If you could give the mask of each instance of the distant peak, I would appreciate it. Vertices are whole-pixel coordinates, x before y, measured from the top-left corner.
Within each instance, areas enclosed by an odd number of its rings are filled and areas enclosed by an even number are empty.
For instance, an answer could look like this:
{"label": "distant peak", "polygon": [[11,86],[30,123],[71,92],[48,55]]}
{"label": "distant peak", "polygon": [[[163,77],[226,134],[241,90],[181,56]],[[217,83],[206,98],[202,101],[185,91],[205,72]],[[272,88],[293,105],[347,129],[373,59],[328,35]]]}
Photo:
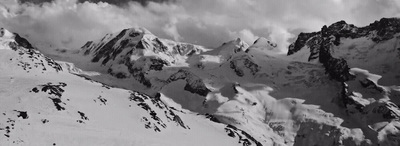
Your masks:
{"label": "distant peak", "polygon": [[249,45],[240,38],[237,38],[237,39],[230,41],[233,43],[238,46],[243,46],[248,47]]}
{"label": "distant peak", "polygon": [[238,43],[243,42],[241,39],[242,38],[236,38],[234,41]]}
{"label": "distant peak", "polygon": [[14,33],[11,32],[4,28],[0,28],[0,37],[3,38],[14,39],[15,36]]}
{"label": "distant peak", "polygon": [[272,48],[270,47],[275,48],[277,47],[277,44],[272,42],[272,41],[269,40],[263,37],[258,38],[254,43],[253,46],[258,47],[265,47]]}
{"label": "distant peak", "polygon": [[393,18],[382,18],[378,21],[374,21],[376,22],[370,24],[370,27],[377,28],[383,28],[393,26],[398,27],[400,24],[400,18],[396,18],[397,17]]}
{"label": "distant peak", "polygon": [[[230,41],[223,44],[221,47],[232,46],[236,46],[236,48],[239,48],[244,50],[248,48],[250,46],[240,38],[236,38],[236,39]],[[230,48],[232,47],[227,47]]]}
{"label": "distant peak", "polygon": [[400,21],[400,18],[398,17],[394,17],[390,18],[382,18],[378,21],[383,22],[393,22]]}
{"label": "distant peak", "polygon": [[14,41],[20,45],[21,46],[28,49],[33,49],[33,46],[27,41],[29,40],[27,40],[16,33],[13,33],[4,28],[0,28],[0,38],[3,40]]}
{"label": "distant peak", "polygon": [[150,31],[143,27],[135,27],[131,28],[125,29],[127,33],[133,33],[148,34],[152,34]]}
{"label": "distant peak", "polygon": [[346,21],[342,20],[341,20],[337,22],[332,24],[333,25],[343,25],[347,24]]}
{"label": "distant peak", "polygon": [[231,40],[227,42],[223,43],[221,47],[223,46],[232,45],[240,47],[241,46],[246,47],[250,46],[240,38],[236,38],[236,39]]}
{"label": "distant peak", "polygon": [[132,38],[139,37],[150,36],[154,36],[150,31],[145,28],[141,27],[132,27],[134,28],[129,28],[122,30],[119,34],[119,35],[124,36],[130,37]]}

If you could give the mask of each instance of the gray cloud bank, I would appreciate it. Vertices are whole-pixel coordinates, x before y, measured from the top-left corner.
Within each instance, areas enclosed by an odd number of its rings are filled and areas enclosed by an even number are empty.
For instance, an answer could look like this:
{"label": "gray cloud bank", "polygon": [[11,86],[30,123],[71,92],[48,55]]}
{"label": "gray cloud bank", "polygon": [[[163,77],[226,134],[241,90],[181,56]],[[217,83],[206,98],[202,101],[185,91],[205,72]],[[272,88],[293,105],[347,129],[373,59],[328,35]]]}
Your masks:
{"label": "gray cloud bank", "polygon": [[145,27],[158,36],[175,40],[203,45],[209,47],[216,47],[229,40],[239,37],[249,43],[260,37],[265,37],[277,42],[281,51],[285,52],[290,39],[294,38],[300,31],[317,31],[324,25],[328,25],[340,20],[360,26],[366,25],[383,17],[400,17],[400,1],[396,0],[290,0],[175,0],[171,1],[165,0],[124,0],[120,1],[114,0],[28,0],[33,3],[26,3],[27,0],[2,0],[0,4],[0,27],[4,27],[22,35],[28,36],[29,40],[36,42],[49,43],[60,48],[79,48],[87,41],[101,37],[106,33],[115,32],[132,27]]}
{"label": "gray cloud bank", "polygon": [[[104,2],[115,5],[123,7],[124,6],[128,3],[131,2],[136,2],[144,6],[146,6],[150,3],[148,2],[165,3],[172,3],[177,1],[175,0],[78,0],[77,2],[81,3],[88,2],[96,3],[100,2]],[[54,2],[56,0],[18,0],[19,3],[23,3],[24,4],[28,3],[37,4],[41,4],[50,2]]]}

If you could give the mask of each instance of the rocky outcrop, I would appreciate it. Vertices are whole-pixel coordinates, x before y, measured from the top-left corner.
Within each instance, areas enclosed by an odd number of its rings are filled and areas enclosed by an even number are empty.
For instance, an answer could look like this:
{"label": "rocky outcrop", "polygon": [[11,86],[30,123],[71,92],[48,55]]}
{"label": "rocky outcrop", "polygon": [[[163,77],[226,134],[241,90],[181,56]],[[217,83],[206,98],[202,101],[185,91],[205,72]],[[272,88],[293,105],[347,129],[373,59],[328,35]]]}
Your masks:
{"label": "rocky outcrop", "polygon": [[343,145],[350,146],[356,146],[360,145],[365,146],[372,146],[371,141],[363,139],[363,137],[356,137],[363,135],[354,133],[363,133],[360,131],[351,131],[348,129],[342,128],[338,126],[319,123],[311,120],[310,120],[300,124],[300,128],[297,132],[294,142],[294,146],[316,145],[321,146],[339,146]]}
{"label": "rocky outcrop", "polygon": [[301,50],[302,48],[307,47],[310,49],[310,55],[308,61],[318,59],[319,62],[323,64],[325,68],[327,73],[334,79],[341,82],[349,80],[352,76],[348,73],[349,69],[348,64],[343,58],[336,58],[332,56],[332,46],[336,46],[341,44],[341,38],[349,38],[353,39],[362,37],[366,37],[377,43],[391,39],[395,37],[395,34],[400,32],[400,18],[383,18],[379,21],[376,21],[367,26],[363,27],[357,27],[351,24],[348,24],[344,21],[340,21],[333,24],[328,27],[324,26],[319,32],[305,33],[300,33],[297,39],[294,43],[289,46],[289,50],[287,55],[292,55]]}
{"label": "rocky outcrop", "polygon": [[61,66],[57,62],[50,58],[44,55],[32,46],[26,39],[19,36],[18,34],[9,32],[9,31],[3,28],[0,31],[1,34],[0,39],[1,43],[2,41],[2,46],[0,46],[0,49],[9,49],[15,51],[18,55],[18,57],[11,58],[10,61],[13,62],[17,63],[17,65],[27,72],[34,71],[32,70],[38,71],[43,73],[49,71],[53,71],[58,72],[63,70]]}
{"label": "rocky outcrop", "polygon": [[251,75],[255,75],[260,69],[259,65],[258,65],[253,61],[249,55],[245,54],[243,55],[237,56],[233,58],[229,61],[230,65],[230,68],[235,72],[237,76],[242,77],[244,76],[246,71],[251,73]]}
{"label": "rocky outcrop", "polygon": [[15,41],[21,46],[28,49],[34,49],[32,45],[24,38],[15,33],[14,32],[15,37]]}
{"label": "rocky outcrop", "polygon": [[[358,71],[362,73],[352,73],[357,77],[353,80],[342,83],[342,91],[340,97],[339,104],[344,108],[346,113],[351,117],[355,118],[354,122],[358,123],[359,127],[363,132],[368,140],[369,138],[373,143],[377,143],[383,145],[390,145],[394,146],[399,144],[397,139],[400,137],[400,133],[398,129],[392,127],[396,127],[396,125],[400,125],[400,108],[385,96],[390,95],[389,91],[382,86],[378,85],[376,80],[369,79],[374,76],[365,71],[364,72]],[[353,68],[351,72],[355,72]],[[364,77],[366,73],[368,75]]]}
{"label": "rocky outcrop", "polygon": [[[118,47],[114,47],[119,40],[126,34],[127,30],[128,29],[123,29],[119,34],[104,45],[101,46],[95,49],[96,51],[94,54],[92,61],[93,62],[97,62],[101,59],[103,58],[102,64],[106,64],[110,59],[114,60],[119,53],[124,49],[121,47],[126,45],[126,43],[122,43],[125,41],[121,41],[121,45],[118,45]],[[87,46],[86,44],[85,46]]]}
{"label": "rocky outcrop", "polygon": [[[184,122],[180,117],[180,116],[175,113],[173,108],[167,106],[164,102],[160,100],[160,94],[158,93],[155,97],[151,97],[137,92],[132,92],[130,97],[129,98],[131,101],[137,103],[138,106],[145,110],[149,113],[149,117],[142,117],[141,121],[143,122],[146,129],[152,129],[156,132],[162,132],[160,131],[166,128],[167,128],[167,122],[171,122],[176,123],[176,125],[184,129],[190,129],[190,127],[184,123]],[[163,121],[161,117],[164,115],[167,120],[168,121]],[[153,108],[157,108],[164,112],[156,112],[158,111]]]}
{"label": "rocky outcrop", "polygon": [[[353,38],[367,37],[376,42],[384,41],[393,38],[395,34],[400,32],[400,18],[383,18],[378,21],[376,21],[367,26],[363,27],[357,27],[352,24],[348,24],[344,21],[339,21],[326,28],[329,30],[325,30],[328,34],[332,35],[334,45],[340,45],[340,38],[350,38],[355,39]],[[297,39],[294,43],[289,46],[289,50],[287,55],[291,55],[297,52],[306,46],[312,48],[311,46],[316,44],[320,44],[322,42],[312,40],[313,38],[324,37],[319,35],[322,34],[322,30],[318,32],[306,33],[300,33]]]}
{"label": "rocky outcrop", "polygon": [[50,82],[51,83],[49,83],[42,85],[37,86],[39,87],[35,87],[30,91],[38,94],[40,90],[41,91],[51,96],[49,97],[48,97],[54,104],[54,105],[58,111],[66,110],[64,106],[67,104],[64,101],[63,103],[62,94],[63,94],[65,90],[63,88],[67,86],[67,84],[62,82],[57,83],[59,84],[54,84]]}
{"label": "rocky outcrop", "polygon": [[240,143],[244,146],[253,146],[251,145],[259,146],[263,146],[263,145],[249,134],[246,132],[232,125],[227,125],[225,129],[229,136],[233,138],[239,137],[238,138]]}
{"label": "rocky outcrop", "polygon": [[186,84],[184,88],[184,90],[188,91],[194,94],[197,94],[203,96],[207,96],[208,93],[211,92],[205,85],[201,78],[197,76],[189,71],[182,69],[177,72],[169,77],[169,78],[166,82],[166,84],[179,80],[185,80]]}
{"label": "rocky outcrop", "polygon": [[324,26],[321,31],[321,36],[322,40],[319,51],[319,61],[323,64],[325,68],[327,73],[334,79],[341,82],[349,80],[351,76],[349,72],[350,67],[349,69],[347,62],[342,58],[334,58],[331,54],[331,50],[332,43],[335,44],[336,38],[333,42],[331,36],[333,35],[331,30],[325,26]]}
{"label": "rocky outcrop", "polygon": [[[313,42],[315,41],[309,39],[316,38],[321,38],[316,35],[320,34],[317,32],[307,33],[303,33],[303,32],[299,34],[296,41],[292,44],[289,47],[289,49],[287,55],[291,55],[295,53],[301,49],[309,42]],[[319,43],[314,43],[317,44]]]}

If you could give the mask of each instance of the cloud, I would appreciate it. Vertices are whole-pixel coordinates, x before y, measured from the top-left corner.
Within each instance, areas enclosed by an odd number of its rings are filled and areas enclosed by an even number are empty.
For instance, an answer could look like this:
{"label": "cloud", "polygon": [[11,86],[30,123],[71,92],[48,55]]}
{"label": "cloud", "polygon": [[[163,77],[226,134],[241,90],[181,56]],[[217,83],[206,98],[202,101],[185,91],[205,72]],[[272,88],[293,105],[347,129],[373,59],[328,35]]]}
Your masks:
{"label": "cloud", "polygon": [[87,41],[102,37],[105,33],[117,32],[125,28],[141,26],[147,28],[156,35],[165,38],[203,45],[209,47],[216,47],[229,40],[239,37],[251,44],[258,37],[268,38],[278,43],[279,49],[284,52],[297,33],[301,31],[318,31],[324,25],[328,25],[341,19],[359,26],[363,26],[383,17],[400,17],[400,2],[396,0],[327,0],[322,2],[318,0],[287,0],[283,1],[269,0],[177,0],[167,1],[126,0],[118,2],[114,0],[54,0],[50,3],[34,4],[21,4],[16,0],[5,0],[0,3],[0,25],[20,34],[29,36],[29,40],[36,42],[52,43],[54,46],[66,48],[78,48]]}
{"label": "cloud", "polygon": [[[123,6],[130,2],[136,2],[144,6],[148,5],[150,3],[148,2],[166,3],[172,3],[176,1],[174,0],[78,0],[79,3],[90,2],[95,3],[104,2],[115,5],[119,6]],[[56,0],[18,0],[18,2],[22,3],[26,3],[41,4],[48,2],[52,2]]]}
{"label": "cloud", "polygon": [[231,39],[240,38],[245,42],[249,44],[253,44],[255,40],[256,40],[260,37],[255,35],[251,32],[251,31],[247,29],[244,29],[238,32],[230,32],[230,37]]}
{"label": "cloud", "polygon": [[90,3],[76,4],[76,1],[72,0],[59,0],[53,3],[46,3],[42,5],[32,5],[26,4],[20,5],[14,1],[7,8],[9,12],[15,14],[3,15],[0,19],[0,25],[17,33],[28,36],[28,38],[34,42],[46,43],[50,43],[54,46],[61,47],[77,47],[83,44],[89,38],[96,38],[108,32],[115,31],[131,26],[130,20],[123,15],[124,11],[117,7],[106,3],[100,3],[96,4]]}

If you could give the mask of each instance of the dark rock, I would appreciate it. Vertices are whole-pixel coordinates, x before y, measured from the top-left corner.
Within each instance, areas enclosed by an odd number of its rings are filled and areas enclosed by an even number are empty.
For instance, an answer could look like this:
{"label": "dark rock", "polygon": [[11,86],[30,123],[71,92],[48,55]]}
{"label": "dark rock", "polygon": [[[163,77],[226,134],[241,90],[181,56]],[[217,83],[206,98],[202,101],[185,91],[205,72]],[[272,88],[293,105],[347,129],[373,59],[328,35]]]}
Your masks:
{"label": "dark rock", "polygon": [[65,87],[67,84],[60,82],[59,85],[55,85],[51,83],[48,83],[44,85],[39,85],[42,87],[41,91],[44,92],[48,92],[49,95],[54,95],[58,97],[61,97],[63,92],[64,92],[64,88],[63,90],[62,87]]}
{"label": "dark rock", "polygon": [[24,119],[28,119],[29,117],[27,113],[27,111],[15,111],[19,113],[17,116],[18,117],[22,117]]}
{"label": "dark rock", "polygon": [[44,124],[49,122],[50,121],[46,119],[42,119],[41,122]]}
{"label": "dark rock", "polygon": [[[230,63],[230,68],[234,70],[236,74],[240,77],[244,76],[244,71],[245,69],[249,71],[252,75],[255,75],[260,69],[259,65],[257,65],[246,53],[245,55],[239,56],[236,57],[231,59],[229,63]],[[239,66],[239,64],[243,64],[243,66]]]}
{"label": "dark rock", "polygon": [[16,38],[14,38],[17,43],[21,46],[28,49],[33,49],[33,46],[24,38],[19,36],[18,34],[14,33],[15,37]]}
{"label": "dark rock", "polygon": [[219,119],[214,116],[210,114],[205,114],[206,118],[211,120],[212,121],[218,123],[222,123],[218,120]]}
{"label": "dark rock", "polygon": [[313,37],[319,33],[317,32],[307,33],[303,33],[303,32],[299,34],[297,39],[294,43],[289,46],[289,49],[287,55],[291,55],[295,53],[301,49],[301,48],[305,46],[308,40],[312,37]]}
{"label": "dark rock", "polygon": [[168,83],[173,82],[179,80],[185,80],[186,82],[186,86],[185,84],[184,90],[189,91],[189,92],[203,96],[209,95],[207,94],[212,91],[205,86],[205,85],[201,78],[197,76],[189,71],[182,69],[176,73],[170,76],[168,80],[166,82]]}
{"label": "dark rock", "polygon": [[351,24],[347,24],[345,21],[340,21],[333,24],[328,27],[324,26],[319,32],[305,33],[300,33],[297,39],[294,43],[289,46],[289,50],[287,55],[291,55],[297,52],[305,46],[309,46],[311,55],[309,57],[309,61],[319,58],[319,61],[323,64],[326,69],[327,73],[334,79],[341,82],[349,80],[352,76],[348,72],[349,68],[347,62],[342,58],[336,58],[332,57],[330,48],[331,49],[333,45],[339,45],[341,38],[351,38],[353,39],[363,37],[369,37],[372,41],[377,42],[385,41],[393,38],[395,34],[400,32],[400,18],[383,18],[379,21],[376,21],[367,26],[363,27],[357,27]]}
{"label": "dark rock", "polygon": [[100,101],[101,102],[105,105],[106,105],[107,101],[107,99],[106,99],[101,96],[98,97],[98,98]]}
{"label": "dark rock", "polygon": [[53,98],[49,97],[49,99],[51,99],[56,107],[56,108],[58,111],[65,110],[65,108],[60,105],[63,103],[60,98]]}
{"label": "dark rock", "polygon": [[102,62],[102,64],[106,64],[111,58],[114,59],[115,59],[116,55],[117,55],[121,52],[123,48],[113,48],[113,47],[126,33],[127,29],[122,30],[117,36],[108,42],[103,46],[101,48],[97,48],[95,49],[99,51],[97,52],[96,52],[93,59],[92,58],[92,62],[98,62],[101,58],[105,58],[104,59]]}
{"label": "dark rock", "polygon": [[150,59],[151,63],[151,64],[149,68],[150,70],[154,70],[158,71],[162,70],[163,67],[169,64],[165,61],[161,59],[152,58]]}
{"label": "dark rock", "polygon": [[82,120],[89,120],[89,119],[85,114],[85,113],[78,111],[77,111],[81,117]]}
{"label": "dark rock", "polygon": [[39,91],[37,87],[36,87],[32,89],[33,92],[38,93]]}
{"label": "dark rock", "polygon": [[243,146],[249,146],[253,144],[255,144],[257,146],[262,146],[262,144],[249,134],[246,132],[232,125],[227,125],[225,129],[225,131],[229,134],[227,135],[234,138],[237,137],[239,138],[239,143],[242,143]]}

